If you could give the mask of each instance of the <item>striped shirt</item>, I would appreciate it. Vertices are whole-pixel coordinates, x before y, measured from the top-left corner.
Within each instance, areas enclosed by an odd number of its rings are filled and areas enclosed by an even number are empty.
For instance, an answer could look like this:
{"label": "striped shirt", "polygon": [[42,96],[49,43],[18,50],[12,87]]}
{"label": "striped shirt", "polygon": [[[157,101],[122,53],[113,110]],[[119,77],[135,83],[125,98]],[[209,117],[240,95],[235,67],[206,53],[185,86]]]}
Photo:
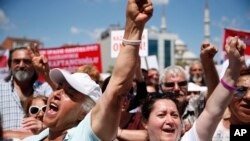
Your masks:
{"label": "striped shirt", "polygon": [[[12,81],[6,82],[4,80],[0,80],[0,113],[2,117],[2,122],[3,130],[9,130],[21,128],[21,123],[25,114],[19,97],[17,93],[16,89],[11,86]],[[52,92],[52,88],[47,84],[49,83],[39,83],[35,82],[33,87],[34,89],[34,96],[40,95],[49,96]]]}

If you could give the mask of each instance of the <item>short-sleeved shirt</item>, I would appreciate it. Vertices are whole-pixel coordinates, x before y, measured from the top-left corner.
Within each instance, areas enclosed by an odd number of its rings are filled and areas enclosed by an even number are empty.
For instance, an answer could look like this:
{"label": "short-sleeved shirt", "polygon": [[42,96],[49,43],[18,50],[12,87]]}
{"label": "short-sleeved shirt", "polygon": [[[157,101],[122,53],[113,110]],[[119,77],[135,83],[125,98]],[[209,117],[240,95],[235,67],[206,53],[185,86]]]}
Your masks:
{"label": "short-sleeved shirt", "polygon": [[[63,141],[81,141],[79,140],[86,141],[101,141],[95,134],[92,129],[91,124],[91,112],[89,112],[83,120],[75,127],[68,130],[66,135]],[[31,136],[24,139],[23,141],[39,141],[45,139],[49,134],[49,129],[47,128],[39,134],[37,135]]]}
{"label": "short-sleeved shirt", "polygon": [[[21,104],[20,98],[19,97],[15,88],[13,88],[12,83],[11,81],[7,82],[3,80],[0,80],[0,113],[2,117],[2,122],[3,130],[8,130],[17,129],[21,128],[21,123],[25,115],[25,113]],[[52,92],[52,88],[46,82],[42,83],[35,82],[33,87],[34,91],[34,96],[43,95],[48,97]]]}

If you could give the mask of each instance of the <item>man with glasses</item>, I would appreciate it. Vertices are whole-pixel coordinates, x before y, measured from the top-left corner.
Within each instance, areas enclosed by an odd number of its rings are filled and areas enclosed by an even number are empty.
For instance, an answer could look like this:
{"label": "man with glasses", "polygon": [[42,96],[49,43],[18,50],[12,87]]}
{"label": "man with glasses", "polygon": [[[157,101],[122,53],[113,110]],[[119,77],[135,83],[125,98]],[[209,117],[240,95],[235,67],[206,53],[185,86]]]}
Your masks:
{"label": "man with glasses", "polygon": [[23,108],[23,106],[27,98],[40,95],[49,96],[52,92],[51,87],[46,83],[42,84],[37,82],[38,74],[33,66],[31,57],[26,47],[22,47],[20,48],[16,48],[10,51],[8,62],[10,73],[5,79],[0,81],[0,113],[2,114],[3,130],[9,130],[21,128],[23,118],[25,114]]}
{"label": "man with glasses", "polygon": [[170,66],[166,68],[165,68],[162,74],[161,73],[160,82],[160,87],[162,92],[165,93],[172,92],[176,94],[176,97],[178,101],[182,103],[182,106],[186,107],[184,106],[187,104],[186,97],[188,91],[187,82],[187,78],[184,69],[180,66]]}
{"label": "man with glasses", "polygon": [[193,109],[189,109],[186,107],[191,107],[193,106],[188,106],[189,102],[187,98],[188,88],[188,84],[187,77],[184,70],[181,66],[170,66],[166,68],[165,68],[160,78],[160,88],[163,93],[168,93],[170,92],[175,94],[175,98],[179,101],[178,105],[182,111],[180,112],[183,113],[182,117],[185,125],[183,127],[183,132],[185,132],[190,129],[195,119],[197,118],[195,114],[194,113]]}

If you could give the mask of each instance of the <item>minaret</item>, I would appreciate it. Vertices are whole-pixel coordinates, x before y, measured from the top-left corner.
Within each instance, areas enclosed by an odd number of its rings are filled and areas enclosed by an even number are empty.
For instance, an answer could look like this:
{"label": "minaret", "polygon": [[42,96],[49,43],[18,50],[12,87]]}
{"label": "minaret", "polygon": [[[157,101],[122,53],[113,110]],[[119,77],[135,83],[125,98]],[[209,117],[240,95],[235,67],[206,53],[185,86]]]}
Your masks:
{"label": "minaret", "polygon": [[205,4],[204,15],[204,40],[206,41],[210,41],[210,20],[209,13],[208,0],[205,0]]}
{"label": "minaret", "polygon": [[166,3],[163,3],[162,5],[163,9],[162,10],[161,23],[161,32],[166,32],[167,28],[166,21],[166,14],[165,13]]}

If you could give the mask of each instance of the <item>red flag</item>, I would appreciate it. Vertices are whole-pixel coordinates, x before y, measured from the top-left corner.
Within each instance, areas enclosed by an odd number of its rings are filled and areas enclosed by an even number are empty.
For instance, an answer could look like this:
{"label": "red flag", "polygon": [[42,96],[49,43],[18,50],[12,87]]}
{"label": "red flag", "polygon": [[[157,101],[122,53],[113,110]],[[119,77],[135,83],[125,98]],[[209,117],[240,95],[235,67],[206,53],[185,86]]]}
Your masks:
{"label": "red flag", "polygon": [[237,36],[242,40],[245,42],[246,46],[245,55],[250,55],[250,31],[246,31],[231,29],[225,29],[224,35],[223,48],[223,52],[225,49],[226,38],[229,36]]}

